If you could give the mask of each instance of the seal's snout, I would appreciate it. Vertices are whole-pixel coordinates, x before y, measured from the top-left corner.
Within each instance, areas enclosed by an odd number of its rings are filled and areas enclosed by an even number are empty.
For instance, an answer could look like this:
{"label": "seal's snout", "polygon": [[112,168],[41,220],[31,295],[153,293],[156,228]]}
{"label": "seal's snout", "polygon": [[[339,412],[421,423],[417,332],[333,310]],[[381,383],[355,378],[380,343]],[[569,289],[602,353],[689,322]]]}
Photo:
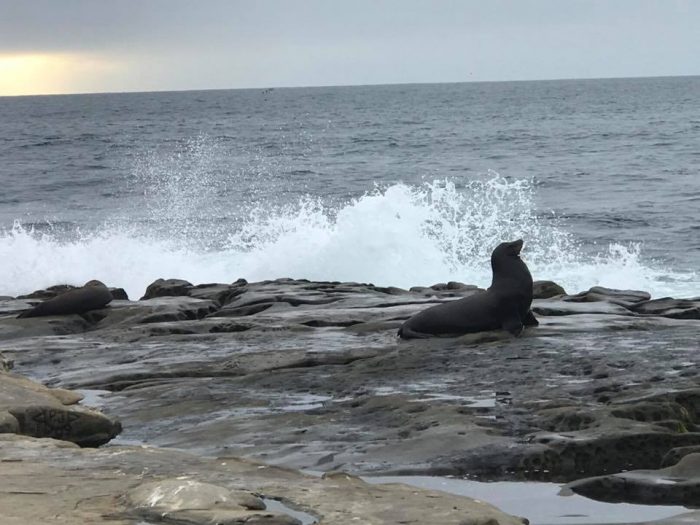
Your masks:
{"label": "seal's snout", "polygon": [[523,241],[522,239],[518,239],[518,240],[511,242],[511,246],[516,255],[519,255],[521,251],[523,245]]}

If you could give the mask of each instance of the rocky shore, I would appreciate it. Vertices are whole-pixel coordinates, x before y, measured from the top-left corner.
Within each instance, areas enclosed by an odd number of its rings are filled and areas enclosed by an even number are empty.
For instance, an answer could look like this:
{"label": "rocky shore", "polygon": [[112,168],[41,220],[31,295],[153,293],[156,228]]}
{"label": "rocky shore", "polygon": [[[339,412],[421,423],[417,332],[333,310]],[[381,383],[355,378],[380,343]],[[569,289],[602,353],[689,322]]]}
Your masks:
{"label": "rocky shore", "polygon": [[[600,500],[692,505],[700,491],[700,381],[699,377],[700,299],[651,299],[647,293],[596,288],[572,296],[552,282],[536,282],[533,309],[540,323],[516,339],[504,332],[490,332],[449,339],[397,341],[396,331],[403,321],[424,307],[475,293],[478,288],[456,282],[405,290],[364,284],[281,279],[267,282],[196,285],[173,279],[153,282],[141,300],[129,300],[123,290],[111,288],[114,299],[108,307],[80,315],[16,318],[23,310],[66,289],[62,286],[18,298],[0,298],[0,348],[4,370],[0,376],[0,457],[6,487],[0,495],[0,509],[11,514],[8,523],[75,523],[80,522],[143,523],[160,518],[169,523],[300,523],[289,513],[265,510],[265,501],[281,500],[320,523],[407,523],[512,524],[522,521],[467,498],[396,485],[368,485],[354,476],[378,474],[455,475],[481,480],[546,480],[570,483],[573,491]],[[288,469],[327,473],[321,478]],[[172,494],[187,494],[190,500],[177,500]]]}

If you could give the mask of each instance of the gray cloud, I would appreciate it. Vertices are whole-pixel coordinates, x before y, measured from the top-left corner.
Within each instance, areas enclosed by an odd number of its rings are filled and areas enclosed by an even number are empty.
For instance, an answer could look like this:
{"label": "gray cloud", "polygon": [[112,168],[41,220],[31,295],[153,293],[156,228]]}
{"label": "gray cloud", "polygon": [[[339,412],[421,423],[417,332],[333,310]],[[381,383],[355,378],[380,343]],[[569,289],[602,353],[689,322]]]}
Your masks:
{"label": "gray cloud", "polygon": [[685,0],[497,0],[482,1],[374,0],[337,1],[321,0],[209,0],[196,2],[181,0],[0,0],[0,53],[35,52],[88,52],[119,60],[129,65],[120,77],[110,77],[108,89],[175,89],[265,86],[521,79],[581,77],[699,74],[700,34],[695,24],[700,18],[700,2]]}

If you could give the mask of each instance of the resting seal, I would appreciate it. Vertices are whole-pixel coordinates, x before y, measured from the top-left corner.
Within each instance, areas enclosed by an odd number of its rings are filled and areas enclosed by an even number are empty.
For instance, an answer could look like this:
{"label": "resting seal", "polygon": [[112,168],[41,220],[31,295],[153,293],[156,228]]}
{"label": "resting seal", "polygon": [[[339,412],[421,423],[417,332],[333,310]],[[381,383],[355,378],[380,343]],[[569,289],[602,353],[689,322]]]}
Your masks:
{"label": "resting seal", "polygon": [[60,294],[53,298],[43,301],[31,309],[21,313],[17,318],[23,318],[45,316],[77,314],[81,314],[91,310],[100,309],[107,305],[113,298],[111,293],[108,288],[101,283],[92,281],[80,288],[76,288]]}
{"label": "resting seal", "polygon": [[515,336],[520,335],[525,326],[533,326],[539,324],[530,310],[533,294],[533,280],[527,267],[519,256],[523,243],[522,239],[512,242],[501,243],[491,254],[491,263],[493,275],[492,284],[487,290],[459,300],[441,304],[422,311],[407,320],[398,331],[398,335],[403,338],[424,338],[432,336],[453,336],[502,328]]}

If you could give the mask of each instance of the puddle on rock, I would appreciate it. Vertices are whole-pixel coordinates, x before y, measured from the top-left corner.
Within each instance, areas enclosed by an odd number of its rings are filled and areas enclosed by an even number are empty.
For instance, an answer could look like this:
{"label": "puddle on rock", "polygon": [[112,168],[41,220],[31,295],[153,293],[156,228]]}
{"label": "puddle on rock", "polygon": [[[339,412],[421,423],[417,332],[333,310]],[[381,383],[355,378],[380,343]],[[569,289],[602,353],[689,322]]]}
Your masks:
{"label": "puddle on rock", "polygon": [[455,380],[446,380],[442,382],[424,381],[407,384],[400,387],[388,386],[375,387],[372,391],[377,396],[386,396],[400,394],[410,393],[419,395],[415,399],[411,399],[411,402],[429,402],[436,401],[457,402],[471,408],[494,408],[498,403],[505,404],[510,404],[510,393],[499,393],[489,390],[480,391],[475,395],[456,395],[443,392],[446,387]]}
{"label": "puddle on rock", "polygon": [[104,397],[113,393],[107,390],[100,390],[80,389],[75,391],[85,396],[81,402],[82,405],[96,408],[100,408],[106,404]]}
{"label": "puddle on rock", "polygon": [[285,412],[302,412],[315,409],[322,408],[324,404],[332,399],[332,397],[328,396],[309,394],[303,394],[301,395],[287,395],[281,399],[279,404],[273,404],[275,409]]}
{"label": "puddle on rock", "polygon": [[317,518],[310,514],[290,508],[278,500],[263,497],[262,499],[266,506],[266,510],[285,514],[294,518],[300,521],[302,525],[313,525],[318,523]]}
{"label": "puddle on rock", "polygon": [[687,513],[689,509],[679,506],[650,506],[619,503],[615,504],[599,502],[577,495],[564,495],[560,485],[551,483],[529,482],[495,482],[489,483],[443,477],[421,476],[379,476],[362,478],[372,484],[388,483],[402,483],[426,489],[435,490],[468,497],[489,503],[509,514],[528,518],[531,525],[597,525],[646,523]]}

